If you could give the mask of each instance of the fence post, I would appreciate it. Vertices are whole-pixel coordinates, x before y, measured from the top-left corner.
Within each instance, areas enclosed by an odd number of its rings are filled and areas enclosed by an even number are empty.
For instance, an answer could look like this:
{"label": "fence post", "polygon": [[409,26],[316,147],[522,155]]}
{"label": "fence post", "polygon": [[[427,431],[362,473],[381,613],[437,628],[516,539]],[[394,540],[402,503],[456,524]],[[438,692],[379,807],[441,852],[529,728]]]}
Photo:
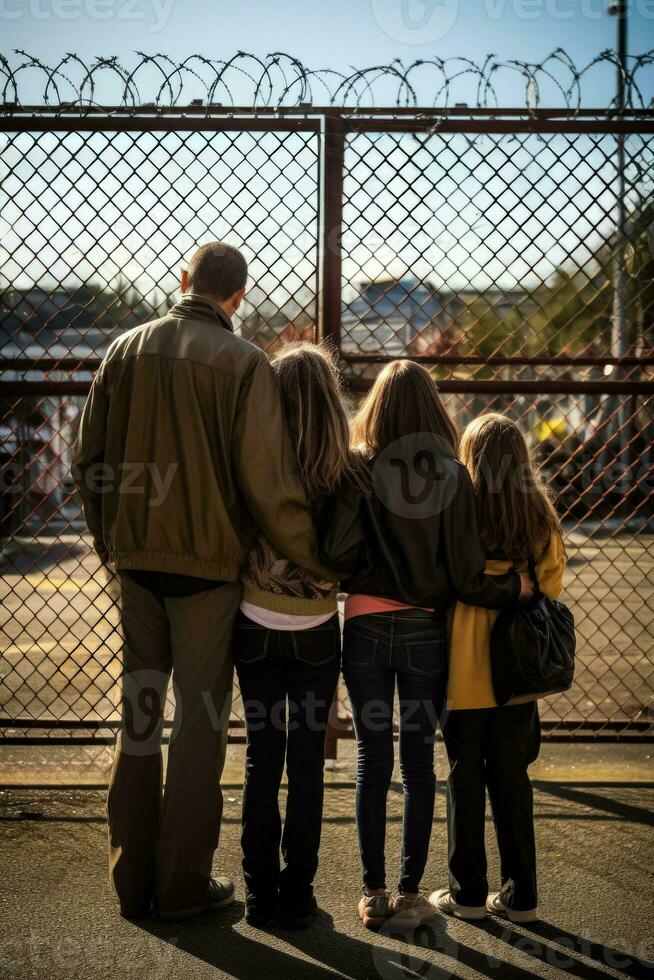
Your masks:
{"label": "fence post", "polygon": [[[341,299],[343,182],[345,133],[343,121],[339,115],[325,115],[323,119],[320,176],[320,197],[319,240],[320,246],[317,333],[318,341],[329,340],[340,351],[341,337]],[[325,760],[336,761],[338,751],[338,699],[335,695],[328,717],[325,744]]]}
{"label": "fence post", "polygon": [[345,132],[343,121],[339,116],[326,115],[323,122],[320,179],[320,255],[317,333],[319,340],[331,340],[336,349],[340,349],[341,337],[341,279],[342,257],[341,250]]}
{"label": "fence post", "polygon": [[[618,133],[616,138],[617,146],[616,165],[617,175],[615,248],[613,258],[613,293],[611,339],[611,353],[621,359],[630,352],[630,326],[627,313],[628,291],[628,279],[626,261],[626,251],[628,242],[627,225],[625,138],[624,133]],[[632,447],[630,402],[624,398],[618,405],[611,422],[611,430],[615,435],[615,451],[618,465],[624,476],[618,480],[622,483],[632,479],[633,455]],[[616,106],[620,120],[624,119],[627,92],[625,83],[628,72],[627,59],[627,27],[628,7],[627,0],[618,0],[611,12],[617,16],[617,52],[618,56],[616,96]],[[620,509],[628,523],[630,494],[625,487],[623,504]],[[623,365],[615,366],[613,378],[620,381],[630,374]]]}

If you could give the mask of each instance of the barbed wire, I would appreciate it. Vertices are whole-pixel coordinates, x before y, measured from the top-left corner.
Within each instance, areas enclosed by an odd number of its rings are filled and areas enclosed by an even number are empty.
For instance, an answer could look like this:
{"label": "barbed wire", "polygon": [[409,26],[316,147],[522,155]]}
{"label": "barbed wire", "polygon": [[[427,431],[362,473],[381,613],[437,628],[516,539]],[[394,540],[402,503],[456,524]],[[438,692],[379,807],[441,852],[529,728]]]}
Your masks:
{"label": "barbed wire", "polygon": [[[407,64],[398,60],[345,73],[329,69],[313,70],[286,52],[274,52],[262,58],[240,50],[227,60],[214,60],[195,53],[178,62],[163,54],[136,53],[132,64],[126,64],[114,56],[97,58],[88,64],[78,54],[68,53],[52,66],[22,50],[15,50],[10,58],[0,54],[1,111],[10,112],[25,105],[84,110],[98,108],[185,108],[189,106],[247,106],[273,108],[292,108],[324,105],[362,109],[379,105],[410,108],[448,108],[462,100],[468,107],[495,108],[500,106],[498,90],[501,84],[504,104],[507,79],[514,97],[511,105],[534,112],[547,98],[546,107],[557,108],[552,95],[567,109],[578,110],[583,107],[583,84],[591,72],[608,67],[623,71],[627,109],[654,107],[654,98],[645,97],[637,75],[654,64],[654,50],[629,58],[621,68],[616,51],[606,50],[580,69],[563,49],[557,48],[541,62],[501,60],[489,54],[481,64],[466,58],[419,59]],[[611,109],[615,103],[612,98],[603,108]]]}

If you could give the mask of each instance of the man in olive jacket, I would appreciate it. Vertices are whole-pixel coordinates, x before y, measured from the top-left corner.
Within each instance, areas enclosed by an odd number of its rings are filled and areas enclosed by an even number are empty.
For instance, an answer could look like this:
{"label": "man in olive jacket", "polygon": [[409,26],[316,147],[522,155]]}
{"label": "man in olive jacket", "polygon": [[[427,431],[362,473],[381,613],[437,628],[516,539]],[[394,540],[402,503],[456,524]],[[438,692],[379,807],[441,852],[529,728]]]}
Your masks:
{"label": "man in olive jacket", "polygon": [[[247,262],[236,249],[218,241],[197,250],[182,280],[182,297],[167,316],[130,331],[111,345],[96,375],[82,415],[72,468],[96,551],[102,562],[119,573],[124,640],[123,721],[117,742],[108,798],[111,874],[124,916],[144,916],[155,898],[162,918],[187,918],[204,910],[223,908],[233,901],[233,884],[227,879],[211,879],[212,858],[218,841],[222,809],[220,786],[232,689],[231,632],[240,599],[240,571],[251,546],[253,524],[290,560],[315,572],[313,526],[271,368],[263,351],[233,334],[231,318],[245,294]],[[176,703],[163,800],[161,741],[163,707],[172,670]]]}

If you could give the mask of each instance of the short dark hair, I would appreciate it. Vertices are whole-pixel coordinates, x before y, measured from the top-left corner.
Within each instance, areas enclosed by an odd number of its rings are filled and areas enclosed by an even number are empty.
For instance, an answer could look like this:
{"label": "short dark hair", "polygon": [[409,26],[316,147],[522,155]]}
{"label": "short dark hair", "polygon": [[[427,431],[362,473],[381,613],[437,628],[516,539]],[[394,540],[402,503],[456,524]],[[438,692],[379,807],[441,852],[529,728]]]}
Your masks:
{"label": "short dark hair", "polygon": [[209,296],[221,302],[227,299],[245,287],[247,279],[247,262],[240,251],[224,242],[209,242],[197,249],[189,262],[187,287],[189,291]]}

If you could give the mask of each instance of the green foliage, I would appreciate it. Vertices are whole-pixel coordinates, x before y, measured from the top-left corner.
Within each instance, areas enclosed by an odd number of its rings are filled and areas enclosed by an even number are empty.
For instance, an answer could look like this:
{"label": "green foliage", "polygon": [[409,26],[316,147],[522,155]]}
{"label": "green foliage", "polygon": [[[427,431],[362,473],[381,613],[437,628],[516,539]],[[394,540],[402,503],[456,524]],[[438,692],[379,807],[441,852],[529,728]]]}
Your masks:
{"label": "green foliage", "polygon": [[[619,242],[615,237],[582,262],[571,261],[555,270],[547,281],[526,292],[509,294],[509,309],[499,290],[471,299],[457,317],[452,343],[460,353],[473,353],[485,356],[587,354],[599,356],[610,354],[615,271],[619,260]],[[627,272],[626,305],[630,347],[637,350],[650,349],[654,346],[654,202],[650,199],[634,208],[627,224],[626,241],[623,245],[625,267]]]}

